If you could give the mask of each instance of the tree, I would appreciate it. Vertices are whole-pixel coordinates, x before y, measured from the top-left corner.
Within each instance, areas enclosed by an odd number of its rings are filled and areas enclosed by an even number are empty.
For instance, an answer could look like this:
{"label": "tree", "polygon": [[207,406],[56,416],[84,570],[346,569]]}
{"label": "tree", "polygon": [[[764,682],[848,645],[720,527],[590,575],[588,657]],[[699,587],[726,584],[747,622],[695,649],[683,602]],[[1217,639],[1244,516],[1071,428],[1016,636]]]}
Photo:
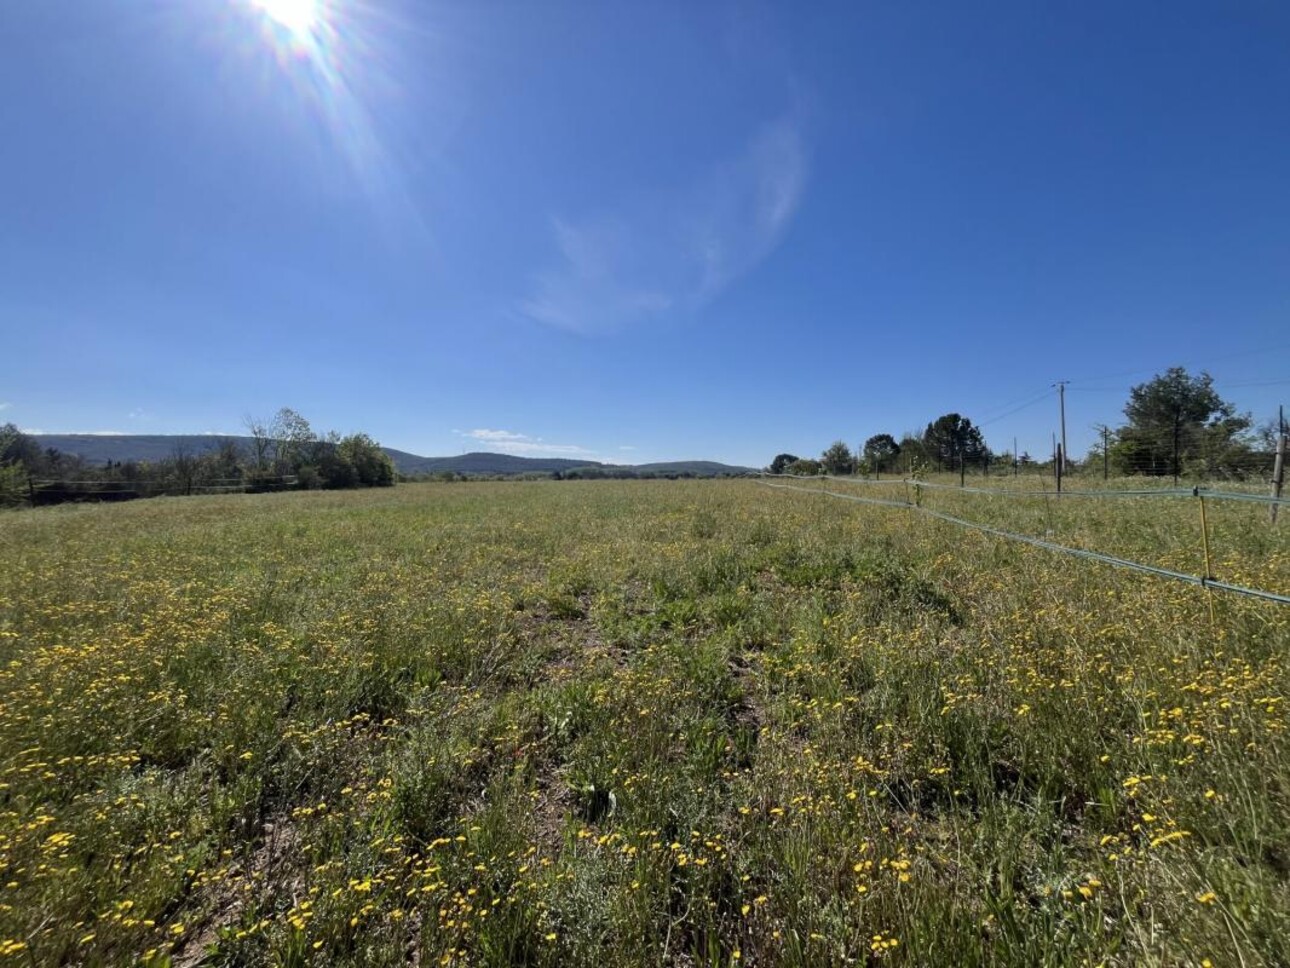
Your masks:
{"label": "tree", "polygon": [[209,477],[221,483],[225,483],[242,478],[241,460],[242,456],[236,441],[225,436],[217,439],[214,449],[207,454],[205,458]]}
{"label": "tree", "polygon": [[786,473],[798,476],[814,476],[819,474],[822,470],[822,466],[819,461],[799,458],[786,468]]}
{"label": "tree", "polygon": [[949,413],[928,424],[923,436],[923,442],[929,458],[937,461],[942,469],[956,469],[967,464],[984,462],[989,453],[980,430],[972,424],[970,420],[957,413]]}
{"label": "tree", "polygon": [[359,484],[365,486],[391,486],[395,483],[396,475],[393,462],[376,441],[364,433],[356,433],[342,439],[336,446],[337,454],[354,468]]}
{"label": "tree", "polygon": [[825,473],[833,475],[849,475],[853,473],[855,468],[855,459],[845,441],[837,440],[822,454],[820,461]]}
{"label": "tree", "polygon": [[928,452],[921,435],[914,432],[905,432],[898,444],[903,463],[907,471],[912,472],[919,469],[927,464],[929,460]]}
{"label": "tree", "polygon": [[1205,372],[1193,377],[1183,367],[1175,367],[1132,389],[1124,410],[1128,423],[1117,431],[1111,457],[1119,472],[1155,475],[1178,474],[1188,466],[1206,472],[1237,472],[1250,451],[1250,441],[1245,437],[1253,422],[1249,415],[1238,414],[1234,406],[1222,399],[1213,387],[1213,378]]}
{"label": "tree", "polygon": [[268,421],[254,417],[248,414],[244,417],[243,422],[245,428],[252,439],[252,456],[254,463],[253,471],[258,474],[263,473],[266,469],[271,437]]}
{"label": "tree", "polygon": [[12,422],[0,426],[0,506],[15,506],[24,502],[28,494],[28,475],[39,459],[40,449],[36,442],[21,432]]}
{"label": "tree", "polygon": [[18,464],[29,470],[33,470],[40,460],[41,451],[37,442],[29,436],[25,434],[12,422],[0,426],[0,464]]}
{"label": "tree", "polygon": [[279,473],[286,474],[295,473],[310,454],[306,450],[317,438],[308,421],[299,413],[290,408],[284,407],[277,412],[270,428],[270,435],[274,443],[275,451],[275,461],[279,467]]}
{"label": "tree", "polygon": [[769,467],[770,473],[775,474],[785,474],[787,467],[800,459],[795,455],[785,453],[781,453],[774,458]]}
{"label": "tree", "polygon": [[863,453],[864,459],[869,468],[877,473],[894,468],[902,450],[891,434],[877,434],[869,438],[863,446]]}
{"label": "tree", "polygon": [[200,466],[199,460],[191,451],[185,442],[181,439],[173,447],[170,461],[171,469],[179,489],[183,494],[190,495]]}

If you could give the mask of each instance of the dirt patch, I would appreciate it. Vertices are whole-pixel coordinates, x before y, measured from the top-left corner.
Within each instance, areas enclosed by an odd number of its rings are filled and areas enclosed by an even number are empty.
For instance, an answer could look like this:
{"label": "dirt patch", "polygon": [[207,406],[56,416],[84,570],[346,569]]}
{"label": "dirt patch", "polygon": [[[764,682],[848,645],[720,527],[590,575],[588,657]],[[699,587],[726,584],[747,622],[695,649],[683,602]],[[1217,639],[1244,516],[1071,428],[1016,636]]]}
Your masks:
{"label": "dirt patch", "polygon": [[[221,930],[236,923],[243,907],[245,894],[236,887],[251,878],[265,888],[282,879],[288,858],[294,858],[299,844],[299,831],[288,817],[279,817],[265,822],[259,842],[245,865],[233,865],[224,879],[210,889],[204,907],[208,907],[211,913],[204,920],[199,929],[188,934],[173,955],[173,965],[177,968],[193,968],[203,962],[219,939]],[[281,889],[287,885],[277,885],[274,890]]]}
{"label": "dirt patch", "polygon": [[569,818],[576,810],[575,796],[559,769],[553,768],[539,776],[537,786],[538,796],[534,799],[532,812],[533,842],[539,847],[539,853],[545,856],[556,856],[563,845],[565,828]]}
{"label": "dirt patch", "polygon": [[566,612],[552,609],[542,604],[518,612],[516,633],[521,641],[530,643],[547,656],[536,682],[566,680],[606,659],[616,668],[626,668],[630,651],[606,640],[592,616],[592,595],[584,594],[578,597],[578,614],[573,618]]}

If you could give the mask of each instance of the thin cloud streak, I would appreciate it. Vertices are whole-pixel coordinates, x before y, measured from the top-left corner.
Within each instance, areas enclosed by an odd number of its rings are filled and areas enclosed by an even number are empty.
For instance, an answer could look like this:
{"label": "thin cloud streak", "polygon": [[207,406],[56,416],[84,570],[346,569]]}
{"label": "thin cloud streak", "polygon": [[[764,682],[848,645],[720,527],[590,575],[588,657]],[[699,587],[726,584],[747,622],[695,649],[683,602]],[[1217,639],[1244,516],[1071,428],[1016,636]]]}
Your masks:
{"label": "thin cloud streak", "polygon": [[809,175],[808,153],[800,123],[792,115],[764,126],[739,156],[709,172],[708,177],[686,191],[654,199],[631,215],[617,214],[575,221],[554,217],[552,228],[560,263],[535,275],[532,292],[517,307],[523,315],[553,327],[586,335],[614,332],[672,312],[693,312],[703,307],[734,281],[765,259],[780,243],[799,206]]}

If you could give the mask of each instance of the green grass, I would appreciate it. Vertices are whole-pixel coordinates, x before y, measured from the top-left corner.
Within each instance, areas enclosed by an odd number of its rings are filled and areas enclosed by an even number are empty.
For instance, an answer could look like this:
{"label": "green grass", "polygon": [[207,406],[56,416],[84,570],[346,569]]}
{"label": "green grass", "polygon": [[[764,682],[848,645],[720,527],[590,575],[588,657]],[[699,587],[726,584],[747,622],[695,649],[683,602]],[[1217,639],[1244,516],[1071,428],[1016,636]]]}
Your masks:
{"label": "green grass", "polygon": [[[191,498],[5,513],[0,528],[0,964],[308,965],[1155,964],[1290,964],[1290,788],[1285,705],[1290,608],[1218,596],[1212,625],[1205,592],[983,536],[920,515],[732,481],[415,485],[380,492]],[[1005,499],[938,492],[926,502],[954,514],[1199,573],[1195,502]],[[1290,590],[1290,532],[1267,528],[1265,507],[1214,508],[1211,524],[1218,577],[1275,591]]]}

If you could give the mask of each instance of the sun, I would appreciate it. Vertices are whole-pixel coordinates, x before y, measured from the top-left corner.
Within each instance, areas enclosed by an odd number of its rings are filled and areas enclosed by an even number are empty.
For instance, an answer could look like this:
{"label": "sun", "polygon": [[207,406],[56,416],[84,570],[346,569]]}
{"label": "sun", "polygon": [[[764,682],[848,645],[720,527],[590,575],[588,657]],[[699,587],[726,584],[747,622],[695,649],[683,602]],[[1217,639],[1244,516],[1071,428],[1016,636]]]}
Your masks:
{"label": "sun", "polygon": [[294,35],[307,35],[313,31],[321,19],[320,0],[253,0],[253,5],[278,25]]}

